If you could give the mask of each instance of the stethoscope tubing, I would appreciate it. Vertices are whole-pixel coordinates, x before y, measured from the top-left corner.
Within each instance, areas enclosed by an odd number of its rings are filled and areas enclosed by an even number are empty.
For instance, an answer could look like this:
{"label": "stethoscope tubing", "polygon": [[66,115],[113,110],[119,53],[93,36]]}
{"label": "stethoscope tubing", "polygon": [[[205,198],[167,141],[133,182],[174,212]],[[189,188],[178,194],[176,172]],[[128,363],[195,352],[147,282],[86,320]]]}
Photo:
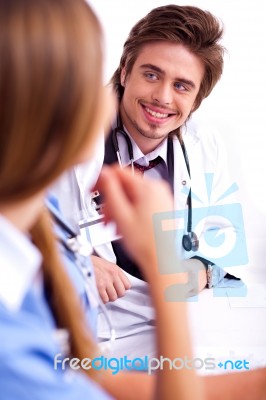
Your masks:
{"label": "stethoscope tubing", "polygon": [[[120,168],[123,168],[119,146],[118,139],[118,132],[122,135],[126,142],[131,166],[134,175],[134,159],[133,148],[131,140],[127,133],[125,131],[121,122],[120,116],[118,113],[117,118],[117,127],[112,130],[111,133],[112,143],[117,156],[118,161]],[[169,176],[170,184],[173,193],[174,191],[174,164],[173,162],[174,158],[173,141],[171,135],[168,136],[167,151],[167,157]],[[188,212],[187,229],[187,233],[190,234],[192,233],[192,193],[190,188],[187,200]],[[179,139],[188,174],[191,179],[190,167],[188,156],[184,142]]]}

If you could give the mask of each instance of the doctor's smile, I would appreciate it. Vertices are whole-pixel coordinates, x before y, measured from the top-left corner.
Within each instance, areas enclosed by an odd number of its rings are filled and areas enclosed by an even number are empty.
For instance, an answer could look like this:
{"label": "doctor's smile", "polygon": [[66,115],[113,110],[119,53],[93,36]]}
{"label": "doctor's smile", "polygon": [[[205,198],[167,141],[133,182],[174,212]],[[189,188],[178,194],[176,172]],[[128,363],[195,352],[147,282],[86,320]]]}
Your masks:
{"label": "doctor's smile", "polygon": [[157,124],[159,125],[169,121],[171,119],[175,118],[178,114],[178,112],[174,112],[165,108],[152,105],[153,104],[148,104],[148,105],[141,102],[140,103],[140,104],[143,109],[144,114],[146,119],[152,123],[153,124]]}

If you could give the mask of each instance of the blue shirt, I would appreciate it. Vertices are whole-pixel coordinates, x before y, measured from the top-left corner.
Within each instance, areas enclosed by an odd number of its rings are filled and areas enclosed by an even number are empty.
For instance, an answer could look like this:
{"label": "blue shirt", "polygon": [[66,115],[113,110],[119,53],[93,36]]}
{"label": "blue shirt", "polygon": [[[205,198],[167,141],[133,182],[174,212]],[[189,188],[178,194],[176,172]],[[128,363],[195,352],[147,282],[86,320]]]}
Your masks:
{"label": "blue shirt", "polygon": [[[54,399],[61,400],[84,399],[110,400],[109,396],[103,392],[101,388],[82,373],[70,370],[54,369],[54,356],[63,351],[55,337],[55,321],[46,300],[43,289],[42,275],[40,268],[41,257],[37,250],[26,236],[21,233],[11,224],[0,216],[0,349],[0,376],[1,400],[49,400]],[[83,297],[81,282],[74,261],[70,256],[71,252],[64,252],[63,257],[67,259],[67,267],[79,293],[86,303],[88,311],[88,318],[94,320],[94,313],[87,298]]]}

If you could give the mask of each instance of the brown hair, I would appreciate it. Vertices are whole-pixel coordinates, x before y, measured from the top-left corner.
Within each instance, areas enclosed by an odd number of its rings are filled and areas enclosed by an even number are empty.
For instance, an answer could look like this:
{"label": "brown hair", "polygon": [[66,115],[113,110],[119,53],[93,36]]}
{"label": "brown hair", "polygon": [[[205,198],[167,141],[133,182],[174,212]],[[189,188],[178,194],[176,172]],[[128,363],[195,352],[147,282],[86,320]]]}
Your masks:
{"label": "brown hair", "polygon": [[152,41],[166,41],[183,45],[203,62],[205,69],[205,73],[195,103],[194,111],[200,106],[202,100],[209,95],[215,85],[221,76],[223,68],[223,58],[224,48],[218,43],[222,36],[223,30],[218,19],[214,17],[211,13],[192,6],[167,5],[153,9],[133,27],[125,43],[119,66],[112,77],[111,82],[120,100],[124,92],[124,88],[120,82],[121,71],[125,66],[126,72],[126,77],[130,74],[137,57],[143,46]]}
{"label": "brown hair", "polygon": [[[96,134],[95,129],[99,122],[102,76],[101,31],[98,20],[86,2],[82,0],[9,0],[1,2],[0,9],[0,192],[0,203],[4,204],[29,198],[43,189],[66,169],[73,165],[84,144],[89,142]],[[95,349],[86,325],[82,310],[75,292],[63,266],[52,231],[50,219],[47,212],[43,211],[31,230],[32,240],[41,251],[43,258],[43,269],[45,284],[49,289],[50,303],[58,325],[69,329],[71,340],[71,355],[81,359],[90,356]]]}
{"label": "brown hair", "polygon": [[97,19],[85,1],[81,0],[9,0],[1,3],[0,12],[0,133],[0,201],[10,201],[26,197],[37,192],[51,182],[73,163],[76,156],[90,136],[96,134],[93,130],[96,120],[99,116],[97,110],[99,103],[102,74],[101,67],[102,61],[100,28]]}

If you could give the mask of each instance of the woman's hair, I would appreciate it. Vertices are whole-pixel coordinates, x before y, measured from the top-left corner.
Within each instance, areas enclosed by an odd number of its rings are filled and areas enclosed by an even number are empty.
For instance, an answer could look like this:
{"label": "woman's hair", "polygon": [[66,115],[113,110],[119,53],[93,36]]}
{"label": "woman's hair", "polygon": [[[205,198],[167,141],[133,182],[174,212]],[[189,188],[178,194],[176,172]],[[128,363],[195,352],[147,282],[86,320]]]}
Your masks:
{"label": "woman's hair", "polygon": [[100,88],[102,77],[101,30],[97,19],[84,0],[9,0],[1,2],[0,11],[0,176],[0,202],[21,199],[39,191],[51,182],[67,168],[71,166],[84,145],[88,144],[90,137],[95,135],[94,129],[96,121],[99,117]]}
{"label": "woman's hair", "polygon": [[[93,141],[99,122],[100,110],[102,75],[101,29],[98,20],[86,2],[82,0],[9,0],[0,2],[0,196],[0,203],[4,204],[21,201],[27,199],[41,191],[65,170],[73,165],[84,146]],[[81,359],[92,355],[94,345],[88,332],[79,301],[63,266],[52,231],[50,218],[47,212],[43,211],[31,230],[32,240],[41,251],[43,258],[44,281],[49,293],[49,301],[58,326],[68,328],[70,332],[71,354]]]}
{"label": "woman's hair", "polygon": [[123,97],[124,89],[120,82],[121,71],[125,67],[127,77],[130,73],[137,58],[144,45],[154,41],[164,41],[183,45],[203,62],[205,72],[193,110],[196,110],[200,105],[202,100],[209,95],[215,85],[221,76],[223,68],[223,58],[224,48],[219,44],[223,31],[222,27],[218,19],[214,17],[211,13],[192,6],[167,5],[153,9],[133,27],[125,43],[119,66],[112,77],[111,82],[119,99]]}

